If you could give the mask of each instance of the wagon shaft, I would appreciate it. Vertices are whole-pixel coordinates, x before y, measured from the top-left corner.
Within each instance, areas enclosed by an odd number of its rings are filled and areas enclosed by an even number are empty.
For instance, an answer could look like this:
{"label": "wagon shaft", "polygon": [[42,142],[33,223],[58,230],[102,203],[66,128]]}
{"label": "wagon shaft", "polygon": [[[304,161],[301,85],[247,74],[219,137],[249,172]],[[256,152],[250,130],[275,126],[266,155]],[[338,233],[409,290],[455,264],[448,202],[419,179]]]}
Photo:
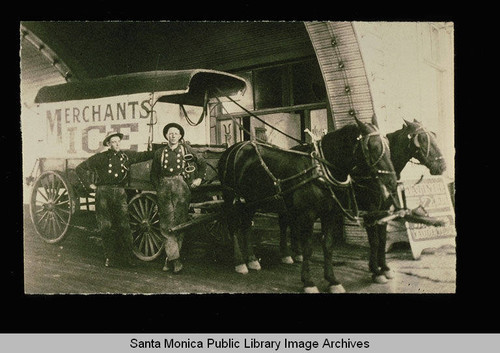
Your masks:
{"label": "wagon shaft", "polygon": [[192,216],[196,217],[187,222],[178,225],[174,227],[169,229],[169,232],[174,233],[176,233],[184,231],[196,225],[209,223],[210,222],[214,221],[219,217],[219,213],[209,213],[205,214],[195,214]]}
{"label": "wagon shaft", "polygon": [[203,209],[210,208],[210,209],[218,207],[223,205],[224,201],[225,200],[209,200],[211,201],[207,201],[196,203],[191,203],[190,206],[192,208],[199,208]]}
{"label": "wagon shaft", "polygon": [[383,212],[390,215],[383,217],[382,211],[380,212],[377,211],[369,215],[373,218],[370,219],[376,219],[376,224],[385,224],[397,218],[401,218],[408,222],[413,223],[420,223],[426,225],[438,227],[445,225],[445,222],[441,220],[434,217],[428,216],[427,212],[423,209],[424,208],[420,206],[414,209],[403,209],[396,211],[391,214],[388,210]]}

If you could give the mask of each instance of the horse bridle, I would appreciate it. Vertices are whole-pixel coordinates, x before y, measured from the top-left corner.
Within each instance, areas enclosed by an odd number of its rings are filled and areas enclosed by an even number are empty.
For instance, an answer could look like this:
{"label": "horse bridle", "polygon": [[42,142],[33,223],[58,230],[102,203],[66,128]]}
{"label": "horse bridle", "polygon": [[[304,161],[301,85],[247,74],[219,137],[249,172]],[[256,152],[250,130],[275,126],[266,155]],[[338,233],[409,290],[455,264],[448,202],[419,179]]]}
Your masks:
{"label": "horse bridle", "polygon": [[[428,130],[423,127],[419,127],[413,134],[408,134],[409,142],[409,148],[410,150],[410,145],[413,141],[413,146],[415,147],[417,155],[419,154],[423,157],[427,159],[429,156],[430,152],[431,138],[431,134]],[[427,137],[427,143],[425,155],[422,151],[422,146],[420,146],[420,142],[418,141],[418,137],[424,133]],[[435,158],[431,161],[435,161],[440,160],[445,158],[441,155]]]}
{"label": "horse bridle", "polygon": [[[384,175],[391,174],[396,174],[395,171],[386,170],[377,168],[377,164],[381,161],[389,150],[388,142],[387,141],[378,130],[365,135],[361,135],[357,138],[359,143],[355,145],[354,149],[353,154],[354,155],[358,146],[361,146],[361,150],[364,157],[366,163],[369,168],[375,176],[377,178],[380,174]],[[380,156],[372,163],[370,163],[369,146],[368,148],[369,139],[374,136],[379,136],[382,146],[382,150]],[[353,171],[359,166],[355,165]],[[365,176],[365,178],[369,178],[369,176]]]}

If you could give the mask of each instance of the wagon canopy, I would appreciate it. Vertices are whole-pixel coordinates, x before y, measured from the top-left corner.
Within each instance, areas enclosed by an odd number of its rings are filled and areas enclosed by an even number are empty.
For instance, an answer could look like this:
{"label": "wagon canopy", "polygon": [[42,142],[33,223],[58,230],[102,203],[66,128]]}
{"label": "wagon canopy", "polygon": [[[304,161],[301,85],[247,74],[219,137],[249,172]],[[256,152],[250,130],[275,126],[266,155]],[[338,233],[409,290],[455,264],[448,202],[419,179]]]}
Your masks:
{"label": "wagon canopy", "polygon": [[141,93],[153,93],[156,101],[197,106],[203,106],[208,99],[218,96],[231,96],[246,88],[246,83],[244,79],[228,73],[213,70],[199,69],[187,70],[152,71],[110,76],[89,80],[76,81],[52,86],[47,86],[40,89],[35,99],[35,103],[46,103],[75,100],[91,99]]}

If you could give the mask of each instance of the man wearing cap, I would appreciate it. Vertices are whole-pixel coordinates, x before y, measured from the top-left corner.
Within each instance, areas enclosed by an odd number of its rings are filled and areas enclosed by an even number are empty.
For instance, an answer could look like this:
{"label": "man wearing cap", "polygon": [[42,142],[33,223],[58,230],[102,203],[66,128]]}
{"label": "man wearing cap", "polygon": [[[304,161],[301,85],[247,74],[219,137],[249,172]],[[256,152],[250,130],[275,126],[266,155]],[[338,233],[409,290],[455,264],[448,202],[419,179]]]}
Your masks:
{"label": "man wearing cap", "polygon": [[[130,228],[129,222],[127,196],[124,187],[128,183],[129,169],[132,164],[152,159],[153,151],[140,152],[119,149],[123,134],[116,132],[110,132],[103,141],[103,146],[110,147],[105,151],[95,154],[77,166],[75,171],[86,188],[95,191],[95,205],[96,217],[103,244],[105,257],[105,267],[111,267],[116,266],[120,263],[127,266],[134,266],[133,257],[133,239]],[[95,181],[91,179],[90,175],[94,175]]]}
{"label": "man wearing cap", "polygon": [[155,151],[151,169],[151,181],[157,192],[158,207],[161,231],[166,240],[165,245],[166,257],[164,271],[171,270],[175,273],[179,272],[183,266],[180,260],[180,253],[183,237],[182,233],[174,234],[169,232],[169,229],[188,220],[189,208],[191,197],[190,188],[195,188],[199,186],[205,177],[207,165],[205,160],[195,154],[191,146],[184,141],[184,128],[177,123],[170,123],[164,127],[163,134],[167,141],[165,146]]}

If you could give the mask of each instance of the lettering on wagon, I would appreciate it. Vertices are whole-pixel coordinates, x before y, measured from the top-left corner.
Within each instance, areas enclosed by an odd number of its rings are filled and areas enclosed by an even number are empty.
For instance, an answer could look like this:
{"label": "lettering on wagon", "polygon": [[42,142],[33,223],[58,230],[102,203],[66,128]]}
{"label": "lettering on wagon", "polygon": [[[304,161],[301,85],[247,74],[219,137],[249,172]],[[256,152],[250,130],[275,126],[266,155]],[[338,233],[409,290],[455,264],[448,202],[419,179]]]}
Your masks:
{"label": "lettering on wagon", "polygon": [[[107,133],[113,131],[124,133],[123,141],[127,141],[131,140],[129,133],[138,133],[140,128],[139,119],[149,119],[149,112],[151,108],[150,100],[146,99],[141,101],[120,102],[107,104],[100,104],[66,107],[47,109],[45,112],[47,123],[47,140],[49,144],[56,145],[62,145],[68,154],[76,154],[80,152],[94,154],[103,148],[101,141]],[[138,145],[134,141],[130,141],[130,150],[138,150]]]}

